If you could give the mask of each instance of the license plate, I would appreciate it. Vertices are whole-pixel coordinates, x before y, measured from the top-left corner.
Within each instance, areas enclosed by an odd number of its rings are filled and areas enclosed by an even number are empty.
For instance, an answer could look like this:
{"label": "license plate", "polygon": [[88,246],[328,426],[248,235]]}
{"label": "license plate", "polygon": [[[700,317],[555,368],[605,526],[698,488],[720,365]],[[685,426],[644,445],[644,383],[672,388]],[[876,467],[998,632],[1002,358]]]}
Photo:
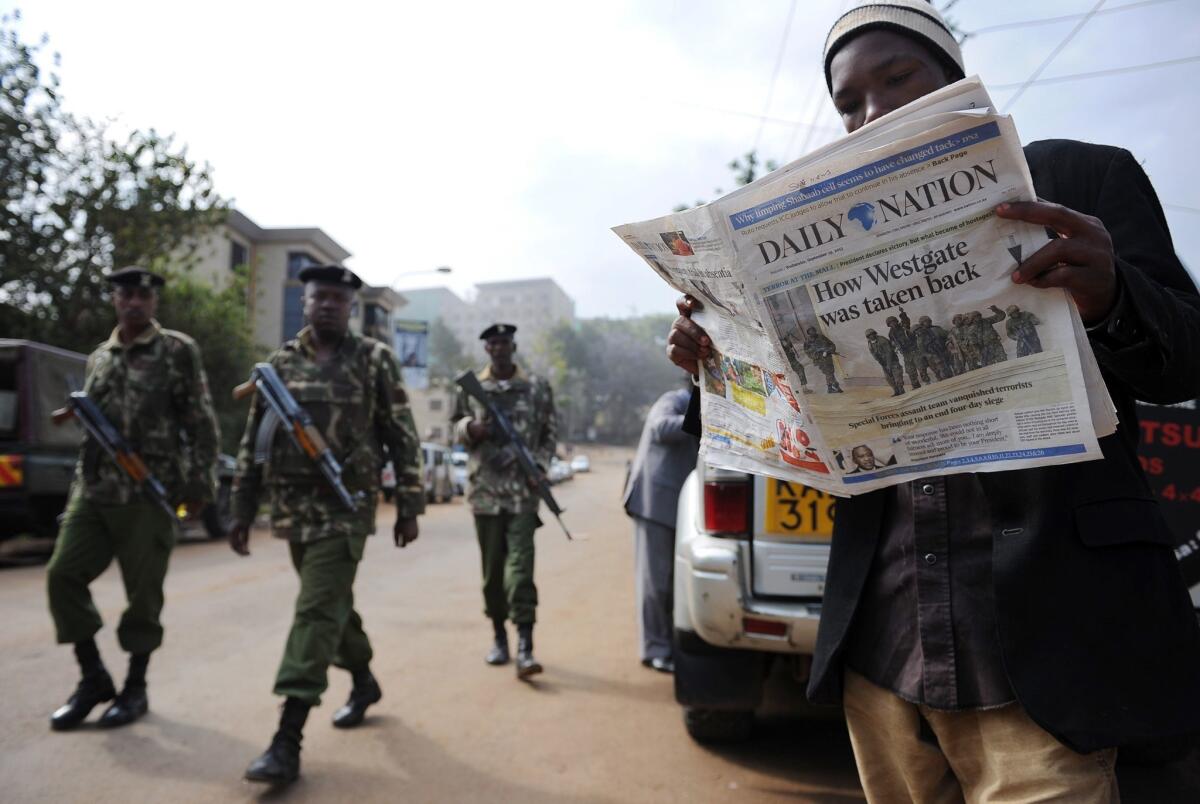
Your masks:
{"label": "license plate", "polygon": [[811,539],[829,540],[832,536],[835,497],[800,484],[774,479],[766,479],[766,485],[764,530],[766,535],[789,536]]}

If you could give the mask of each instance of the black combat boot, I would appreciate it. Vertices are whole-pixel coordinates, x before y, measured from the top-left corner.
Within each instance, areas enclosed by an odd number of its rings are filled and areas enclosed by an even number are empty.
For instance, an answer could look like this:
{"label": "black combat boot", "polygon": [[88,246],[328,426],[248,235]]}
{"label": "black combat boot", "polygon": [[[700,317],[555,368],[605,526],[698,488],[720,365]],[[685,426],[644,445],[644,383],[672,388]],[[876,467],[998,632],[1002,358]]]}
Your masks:
{"label": "black combat boot", "polygon": [[532,635],[533,623],[518,624],[518,651],[516,665],[516,674],[519,679],[526,679],[543,671],[542,666],[533,658],[533,642]]}
{"label": "black combat boot", "polygon": [[74,728],[84,721],[94,707],[99,704],[113,699],[116,694],[112,679],[101,661],[97,647],[92,639],[75,643],[74,650],[82,672],[82,678],[68,702],[54,712],[49,720],[53,730],[68,730]]}
{"label": "black combat boot", "polygon": [[333,719],[333,725],[338,728],[350,728],[360,725],[365,717],[365,712],[369,705],[379,702],[382,697],[381,689],[377,681],[368,668],[353,672],[353,686],[346,704],[335,712]]}
{"label": "black combat boot", "polygon": [[123,726],[136,720],[148,713],[148,703],[146,683],[146,673],[149,657],[148,653],[131,654],[129,670],[124,687],[113,702],[100,717],[98,725],[104,728]]}
{"label": "black combat boot", "polygon": [[283,704],[279,727],[266,751],[252,762],[245,772],[245,780],[274,784],[286,784],[296,780],[299,776],[300,764],[300,746],[302,738],[302,732],[310,708],[309,704],[296,698],[288,697]]}
{"label": "black combat boot", "polygon": [[493,620],[494,632],[494,644],[485,657],[485,661],[490,665],[497,666],[507,664],[510,659],[508,640],[505,620]]}

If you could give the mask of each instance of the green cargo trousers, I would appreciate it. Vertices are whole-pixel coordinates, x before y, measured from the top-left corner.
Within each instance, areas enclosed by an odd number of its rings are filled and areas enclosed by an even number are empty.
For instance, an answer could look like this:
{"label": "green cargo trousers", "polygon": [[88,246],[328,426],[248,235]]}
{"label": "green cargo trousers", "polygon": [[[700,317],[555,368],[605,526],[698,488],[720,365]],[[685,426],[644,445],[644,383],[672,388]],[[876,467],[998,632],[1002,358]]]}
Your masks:
{"label": "green cargo trousers", "polygon": [[349,537],[337,536],[306,543],[289,543],[291,558],[300,580],[300,590],[296,600],[294,617],[274,686],[274,694],[298,698],[316,707],[328,685],[328,668],[331,664],[352,672],[367,668],[373,656],[371,645],[353,605],[353,583],[364,549],[367,535]]}
{"label": "green cargo trousers", "polygon": [[46,573],[49,604],[58,643],[74,643],[92,638],[103,626],[88,586],[116,559],[126,591],[127,605],[117,628],[118,643],[128,653],[150,653],[161,645],[163,632],[159,617],[164,603],[163,585],[170,555],[175,539],[175,525],[162,509],[150,502],[141,501],[117,505],[104,505],[87,500],[82,492],[75,492],[69,500]]}
{"label": "green cargo trousers", "polygon": [[475,514],[475,520],[482,561],[483,589],[486,616],[495,621],[509,619],[516,624],[532,624],[536,621],[537,591],[534,581],[534,532],[542,524],[536,512],[520,513],[503,512],[499,514]]}

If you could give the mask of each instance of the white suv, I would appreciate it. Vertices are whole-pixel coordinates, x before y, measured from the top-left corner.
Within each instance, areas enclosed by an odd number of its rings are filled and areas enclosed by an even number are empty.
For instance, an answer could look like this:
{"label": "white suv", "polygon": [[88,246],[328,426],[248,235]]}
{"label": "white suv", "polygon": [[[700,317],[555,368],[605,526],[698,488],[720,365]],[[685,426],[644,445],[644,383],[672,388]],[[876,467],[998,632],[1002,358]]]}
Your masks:
{"label": "white suv", "polygon": [[674,570],[675,690],[689,734],[699,741],[739,740],[749,735],[756,710],[762,702],[764,683],[773,666],[783,663],[789,677],[800,684],[806,682],[814,648],[823,595],[833,517],[833,497],[795,483],[708,467],[702,459],[683,487],[678,506]]}

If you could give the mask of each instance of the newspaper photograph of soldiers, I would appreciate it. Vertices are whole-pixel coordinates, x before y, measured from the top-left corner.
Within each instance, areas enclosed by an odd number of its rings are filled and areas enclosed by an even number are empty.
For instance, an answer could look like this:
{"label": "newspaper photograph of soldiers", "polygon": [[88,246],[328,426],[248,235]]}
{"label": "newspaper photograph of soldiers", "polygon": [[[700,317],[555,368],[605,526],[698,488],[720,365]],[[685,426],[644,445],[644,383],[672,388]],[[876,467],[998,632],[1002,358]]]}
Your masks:
{"label": "newspaper photograph of soldiers", "polygon": [[[706,305],[694,316],[720,350],[727,393],[715,398],[710,378],[702,384],[703,453],[714,465],[758,471],[844,495],[892,485],[913,476],[1000,470],[1099,458],[1097,439],[1115,428],[1112,405],[1085,342],[1079,317],[1063,291],[1044,292],[1009,279],[1023,257],[1048,242],[1044,228],[1001,218],[994,209],[1005,202],[1033,200],[1032,186],[1012,118],[994,113],[992,101],[978,78],[964,78],[708,205],[613,230],[675,287]],[[840,476],[798,470],[778,421],[790,418],[810,432],[812,448],[825,464],[843,467]],[[799,402],[797,411],[763,393],[762,378],[780,374]],[[694,247],[685,257],[677,248],[681,238],[677,233]]]}

